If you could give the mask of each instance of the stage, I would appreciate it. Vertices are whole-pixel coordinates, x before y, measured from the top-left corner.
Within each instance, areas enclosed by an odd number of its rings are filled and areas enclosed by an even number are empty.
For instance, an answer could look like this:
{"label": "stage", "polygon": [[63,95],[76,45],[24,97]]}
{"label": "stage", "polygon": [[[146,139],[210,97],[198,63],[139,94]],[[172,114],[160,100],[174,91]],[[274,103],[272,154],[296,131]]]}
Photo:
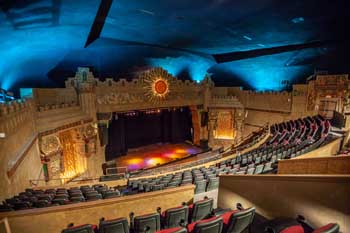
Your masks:
{"label": "stage", "polygon": [[178,143],[174,144],[166,143],[158,143],[129,150],[127,155],[116,158],[116,163],[117,167],[127,167],[129,171],[140,169],[150,168],[181,159],[185,158],[193,154],[199,154],[202,150],[198,147],[185,143]]}

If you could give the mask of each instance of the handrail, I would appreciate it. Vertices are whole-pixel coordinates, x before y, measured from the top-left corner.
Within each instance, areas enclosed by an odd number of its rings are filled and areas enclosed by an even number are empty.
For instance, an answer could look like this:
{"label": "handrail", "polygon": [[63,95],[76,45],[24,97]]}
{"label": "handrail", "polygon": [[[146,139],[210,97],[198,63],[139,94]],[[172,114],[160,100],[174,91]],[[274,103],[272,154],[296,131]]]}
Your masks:
{"label": "handrail", "polygon": [[[147,171],[142,171],[139,173],[132,176],[132,178],[140,177],[141,176],[154,175],[159,174],[163,172],[167,172],[184,169],[190,166],[194,166],[203,164],[210,161],[214,159],[218,159],[222,158],[224,154],[231,152],[233,152],[233,150],[237,150],[240,146],[240,144],[238,147],[234,148],[230,148],[222,153],[217,154],[201,159],[193,161],[186,162],[178,164],[170,165],[165,166],[157,168],[153,168]],[[262,128],[254,134],[259,135],[260,132],[262,132],[257,143],[261,139],[264,134],[265,136],[264,132],[268,132],[269,128],[268,125]],[[243,143],[249,136],[252,137],[254,133],[253,131],[252,133],[245,137],[240,143]],[[215,152],[219,152],[219,150],[215,150]],[[247,145],[242,145],[245,146]]]}
{"label": "handrail", "polygon": [[17,169],[27,155],[28,153],[32,148],[35,143],[38,139],[38,134],[35,134],[31,135],[31,140],[27,144],[22,147],[20,152],[17,153],[17,156],[12,156],[15,157],[15,161],[13,161],[13,163],[7,171],[7,176],[10,178],[14,175]]}
{"label": "handrail", "polygon": [[[128,172],[128,168],[126,167],[112,167],[110,168],[106,168],[106,175],[124,175]],[[110,170],[115,170],[116,172],[112,173],[114,172],[109,173]],[[117,172],[121,170],[123,169],[126,171],[124,172]]]}
{"label": "handrail", "polygon": [[[63,183],[61,184],[69,183],[73,183],[84,182],[88,181],[99,180],[99,177],[89,177],[78,179],[72,179],[72,177],[68,178],[64,177],[62,178],[53,178],[49,180],[50,182],[53,181],[60,181]],[[39,182],[43,181],[44,182],[49,182],[45,179],[31,179],[29,180],[30,186],[37,186]],[[70,182],[65,182],[67,179]],[[64,182],[62,182],[63,180]]]}
{"label": "handrail", "polygon": [[9,224],[8,219],[6,216],[4,219],[3,217],[0,221],[0,225],[1,224],[3,223],[5,228],[6,233],[11,233],[10,225]]}
{"label": "handrail", "polygon": [[217,159],[222,157],[222,155],[218,150],[213,151],[215,152],[214,155],[209,156],[198,160],[192,161],[187,162],[178,164],[171,165],[164,167],[151,169],[150,171],[141,172],[141,173],[134,176],[133,177],[133,178],[141,175],[143,176],[146,175],[153,175],[161,173],[165,171],[166,172],[171,171],[180,170],[189,166],[193,166],[203,164],[210,161],[214,159]]}

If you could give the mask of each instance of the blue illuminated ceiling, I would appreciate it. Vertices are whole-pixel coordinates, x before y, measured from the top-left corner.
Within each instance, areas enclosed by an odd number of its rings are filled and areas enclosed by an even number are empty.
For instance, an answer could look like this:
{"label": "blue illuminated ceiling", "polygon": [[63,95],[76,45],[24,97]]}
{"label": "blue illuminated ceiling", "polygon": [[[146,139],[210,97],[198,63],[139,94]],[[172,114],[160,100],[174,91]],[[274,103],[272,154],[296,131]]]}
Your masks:
{"label": "blue illuminated ceiling", "polygon": [[[90,66],[98,77],[127,77],[129,73],[144,67],[160,66],[177,76],[199,81],[209,72],[217,85],[238,85],[257,90],[280,90],[285,88],[286,83],[290,84],[302,81],[316,69],[329,70],[333,72],[349,72],[350,66],[346,55],[349,51],[349,24],[348,17],[349,1],[303,0],[288,1],[272,0],[239,0],[235,1],[223,0],[148,0],[142,1],[125,0],[0,0],[0,80],[1,88],[15,90],[19,87],[62,86],[64,79],[75,72],[77,66]],[[101,33],[84,49],[88,37],[94,30],[94,20],[100,25]],[[300,47],[294,50],[288,45],[301,45],[320,40],[323,44],[306,48]],[[110,1],[110,9],[102,8],[107,17],[103,21],[99,15],[99,8]],[[228,60],[221,63],[214,54],[219,56],[229,53]],[[281,46],[286,46],[286,51],[275,50]],[[258,51],[268,49],[268,54],[262,54]]]}

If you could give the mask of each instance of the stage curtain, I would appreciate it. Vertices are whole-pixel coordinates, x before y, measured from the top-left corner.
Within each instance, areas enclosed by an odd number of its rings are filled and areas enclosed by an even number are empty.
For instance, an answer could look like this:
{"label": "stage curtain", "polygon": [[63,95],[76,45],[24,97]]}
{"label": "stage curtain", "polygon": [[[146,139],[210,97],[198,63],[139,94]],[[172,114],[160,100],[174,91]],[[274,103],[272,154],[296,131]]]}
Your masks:
{"label": "stage curtain", "polygon": [[191,130],[192,126],[192,120],[190,111],[188,107],[180,109],[172,110],[163,110],[158,113],[148,114],[144,112],[138,112],[133,116],[128,116],[124,114],[118,114],[118,117],[114,117],[108,129],[108,144],[106,147],[106,161],[109,161],[119,156],[127,154],[128,148],[135,148],[151,144],[160,143],[167,143],[165,142],[176,143],[183,142],[187,140],[192,140]]}

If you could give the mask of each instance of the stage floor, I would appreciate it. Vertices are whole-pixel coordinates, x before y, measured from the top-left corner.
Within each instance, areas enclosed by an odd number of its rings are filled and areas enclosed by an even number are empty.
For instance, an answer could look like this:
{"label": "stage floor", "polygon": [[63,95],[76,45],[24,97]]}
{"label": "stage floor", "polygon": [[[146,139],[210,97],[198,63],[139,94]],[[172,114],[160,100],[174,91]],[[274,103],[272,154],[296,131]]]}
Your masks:
{"label": "stage floor", "polygon": [[117,158],[116,161],[117,167],[127,167],[130,171],[134,170],[154,167],[166,163],[187,157],[191,154],[196,154],[202,151],[200,148],[185,143],[171,144],[164,144],[160,143],[158,144],[154,144],[138,148],[129,149],[128,155]]}

